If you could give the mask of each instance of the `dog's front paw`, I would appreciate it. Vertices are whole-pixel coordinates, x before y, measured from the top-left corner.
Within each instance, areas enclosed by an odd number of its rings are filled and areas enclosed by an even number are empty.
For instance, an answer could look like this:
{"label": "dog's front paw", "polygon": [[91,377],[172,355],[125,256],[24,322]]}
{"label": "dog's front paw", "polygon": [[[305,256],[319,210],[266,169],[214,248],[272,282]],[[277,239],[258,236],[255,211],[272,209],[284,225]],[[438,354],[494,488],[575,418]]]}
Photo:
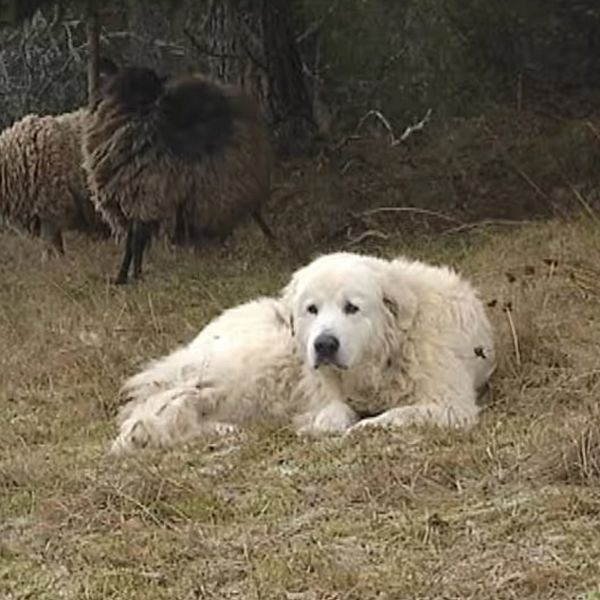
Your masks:
{"label": "dog's front paw", "polygon": [[204,424],[204,430],[206,433],[213,434],[220,436],[236,435],[240,435],[242,431],[240,427],[234,424],[223,422],[212,422]]}
{"label": "dog's front paw", "polygon": [[374,418],[364,418],[351,426],[344,432],[344,436],[347,437],[357,433],[363,432],[371,428],[378,426],[378,423],[374,422]]}
{"label": "dog's front paw", "polygon": [[356,422],[358,418],[355,412],[346,404],[339,402],[329,404],[319,411],[313,414],[303,415],[302,419],[303,423],[297,430],[298,435],[312,435],[335,434],[342,433],[352,426]]}

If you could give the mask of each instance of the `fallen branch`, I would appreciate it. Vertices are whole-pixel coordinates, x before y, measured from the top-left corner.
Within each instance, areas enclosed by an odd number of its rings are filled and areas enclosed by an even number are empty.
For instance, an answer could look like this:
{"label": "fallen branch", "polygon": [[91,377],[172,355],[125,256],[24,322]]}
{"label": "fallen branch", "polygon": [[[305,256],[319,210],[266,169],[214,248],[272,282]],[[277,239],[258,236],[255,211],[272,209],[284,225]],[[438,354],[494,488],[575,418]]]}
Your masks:
{"label": "fallen branch", "polygon": [[376,238],[384,240],[388,240],[390,236],[378,230],[371,229],[364,232],[354,238],[348,240],[347,245],[348,247],[355,246],[359,244],[365,240],[371,238]]}
{"label": "fallen branch", "polygon": [[466,226],[467,224],[456,218],[437,211],[416,207],[377,207],[379,208],[370,209],[357,214],[353,214],[354,217],[369,216],[380,213],[415,213],[440,218],[450,222],[457,223],[461,226]]}
{"label": "fallen branch", "polygon": [[501,225],[506,226],[518,226],[531,224],[535,221],[527,220],[492,219],[487,219],[470,223],[464,223],[458,226],[443,231],[444,234],[457,233],[481,227]]}
{"label": "fallen branch", "polygon": [[369,117],[374,117],[380,121],[388,132],[390,136],[390,146],[396,146],[405,141],[414,133],[423,129],[430,119],[433,110],[430,107],[423,118],[415,124],[408,126],[399,138],[396,137],[393,128],[390,123],[382,113],[378,110],[369,110],[360,120],[356,128],[357,133]]}
{"label": "fallen branch", "polygon": [[392,126],[389,122],[380,111],[376,110],[369,110],[361,119],[356,128],[357,133],[363,125],[366,120],[370,117],[376,117],[384,126],[390,134],[390,144],[393,146],[397,145],[399,142],[395,136]]}
{"label": "fallen branch", "polygon": [[406,128],[404,132],[399,139],[400,142],[404,141],[410,137],[414,132],[422,130],[427,123],[430,119],[432,114],[432,110],[430,107],[423,118],[415,124]]}

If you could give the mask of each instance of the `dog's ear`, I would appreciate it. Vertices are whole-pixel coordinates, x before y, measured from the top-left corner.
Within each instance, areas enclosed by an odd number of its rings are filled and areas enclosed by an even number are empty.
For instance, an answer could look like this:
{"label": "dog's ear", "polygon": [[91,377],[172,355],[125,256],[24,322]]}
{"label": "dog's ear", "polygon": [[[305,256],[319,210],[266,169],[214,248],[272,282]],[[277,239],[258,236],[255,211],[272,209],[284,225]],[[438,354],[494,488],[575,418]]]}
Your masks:
{"label": "dog's ear", "polygon": [[275,310],[276,320],[284,326],[290,328],[291,334],[293,338],[295,336],[294,321],[293,315],[287,306],[279,304],[278,306],[275,306]]}
{"label": "dog's ear", "polygon": [[399,306],[395,299],[388,295],[384,293],[383,298],[383,304],[385,309],[390,315],[395,321],[398,317],[400,310]]}
{"label": "dog's ear", "polygon": [[295,337],[296,332],[295,328],[294,313],[298,283],[298,277],[296,272],[285,287],[281,290],[280,297],[281,301],[285,307],[287,318],[287,324],[289,325],[292,337]]}
{"label": "dog's ear", "polygon": [[408,330],[412,324],[417,310],[417,299],[414,293],[406,283],[394,276],[393,271],[390,277],[386,277],[383,283],[383,295],[382,300],[385,312],[400,330]]}
{"label": "dog's ear", "polygon": [[301,269],[300,269],[294,273],[290,279],[290,280],[280,292],[280,298],[283,303],[287,308],[292,315],[293,313],[294,307],[296,300],[297,295]]}

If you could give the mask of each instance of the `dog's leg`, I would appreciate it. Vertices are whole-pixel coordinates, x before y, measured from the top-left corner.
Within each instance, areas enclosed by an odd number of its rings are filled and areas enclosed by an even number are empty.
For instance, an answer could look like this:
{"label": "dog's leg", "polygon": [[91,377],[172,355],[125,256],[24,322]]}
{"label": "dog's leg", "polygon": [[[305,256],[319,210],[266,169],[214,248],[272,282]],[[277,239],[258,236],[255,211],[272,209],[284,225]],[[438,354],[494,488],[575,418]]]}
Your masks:
{"label": "dog's leg", "polygon": [[52,255],[59,256],[64,256],[65,252],[63,238],[61,229],[52,223],[45,221],[41,221],[40,226],[40,236],[44,244],[44,248],[42,252],[42,263],[45,263],[49,261]]}
{"label": "dog's leg", "polygon": [[295,423],[298,435],[315,435],[343,433],[345,431],[358,421],[358,416],[353,409],[346,404],[340,401],[332,401],[320,410],[303,414],[297,418]]}
{"label": "dog's leg", "polygon": [[392,428],[414,425],[433,425],[450,428],[468,428],[476,423],[478,410],[476,406],[471,410],[465,410],[452,404],[429,402],[416,404],[390,409],[377,416],[364,419],[355,424],[348,430],[348,434],[367,427]]}

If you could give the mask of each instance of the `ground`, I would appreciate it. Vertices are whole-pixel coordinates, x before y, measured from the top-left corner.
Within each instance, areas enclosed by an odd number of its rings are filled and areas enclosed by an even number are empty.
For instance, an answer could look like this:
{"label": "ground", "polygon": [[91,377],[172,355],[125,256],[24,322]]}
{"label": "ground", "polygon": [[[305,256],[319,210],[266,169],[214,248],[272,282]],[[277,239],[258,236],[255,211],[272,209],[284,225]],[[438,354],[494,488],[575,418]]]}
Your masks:
{"label": "ground", "polygon": [[[210,247],[199,253],[172,250],[160,242],[151,251],[144,280],[128,288],[115,288],[107,281],[119,258],[114,243],[70,236],[67,259],[41,265],[37,243],[6,231],[0,237],[0,599],[256,599],[331,600],[436,599],[599,600],[600,547],[600,443],[598,430],[600,383],[600,227],[572,192],[579,216],[516,224],[516,214],[492,214],[496,221],[474,225],[470,207],[437,215],[395,211],[376,222],[357,212],[380,206],[406,207],[405,188],[369,173],[361,177],[351,173],[358,160],[336,163],[338,178],[331,176],[331,164],[312,161],[282,170],[275,197],[280,204],[273,222],[280,235],[280,248],[269,248],[251,223],[223,248]],[[392,255],[400,253],[457,266],[480,287],[497,333],[499,362],[479,425],[467,433],[429,429],[362,433],[351,439],[300,440],[287,427],[271,423],[230,438],[208,438],[170,452],[152,452],[121,461],[105,455],[112,436],[119,384],[143,362],[191,339],[203,324],[222,309],[254,295],[275,292],[298,264],[318,250],[343,247]],[[509,192],[529,197],[533,186],[517,173]],[[343,176],[355,177],[343,195],[348,204],[339,209]]]}

